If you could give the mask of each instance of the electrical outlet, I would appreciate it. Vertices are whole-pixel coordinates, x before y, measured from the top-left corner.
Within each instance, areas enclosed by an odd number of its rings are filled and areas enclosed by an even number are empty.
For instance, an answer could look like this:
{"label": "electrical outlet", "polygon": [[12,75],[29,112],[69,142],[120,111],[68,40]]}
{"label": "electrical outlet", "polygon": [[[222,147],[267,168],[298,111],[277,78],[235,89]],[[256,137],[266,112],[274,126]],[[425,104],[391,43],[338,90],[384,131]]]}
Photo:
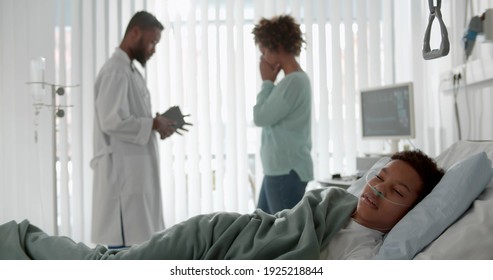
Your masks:
{"label": "electrical outlet", "polygon": [[463,66],[459,66],[452,70],[452,82],[454,85],[458,85],[464,82],[463,80],[464,78],[464,71]]}
{"label": "electrical outlet", "polygon": [[[443,72],[440,76],[440,83],[441,81],[440,91],[446,94],[454,93],[457,89],[462,89],[466,87],[469,90],[477,89],[491,86],[493,82],[493,59],[486,58],[484,59],[479,59],[470,61],[466,64],[461,65]],[[456,82],[454,85],[454,77]]]}

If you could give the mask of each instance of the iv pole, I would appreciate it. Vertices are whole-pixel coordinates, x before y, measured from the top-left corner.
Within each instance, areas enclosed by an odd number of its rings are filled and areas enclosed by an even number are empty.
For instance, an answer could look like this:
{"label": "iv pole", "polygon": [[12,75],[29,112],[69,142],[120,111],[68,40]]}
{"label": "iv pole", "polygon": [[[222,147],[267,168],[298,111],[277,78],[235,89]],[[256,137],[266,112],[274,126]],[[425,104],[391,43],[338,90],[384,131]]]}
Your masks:
{"label": "iv pole", "polygon": [[[65,86],[47,83],[43,81],[41,82],[29,82],[26,84],[40,84],[44,88],[45,84],[51,87],[51,104],[34,103],[34,106],[42,107],[40,106],[51,107],[53,110],[52,141],[52,151],[53,169],[52,173],[53,181],[52,197],[53,201],[53,207],[54,235],[58,235],[58,199],[57,195],[58,191],[58,183],[57,172],[56,168],[57,158],[57,143],[56,139],[57,123],[57,117],[62,118],[65,116],[65,111],[61,108],[72,107],[74,105],[69,105],[65,106],[57,105],[56,100],[56,95],[64,96],[65,92],[65,87],[76,87],[80,85]],[[37,131],[35,137],[35,141],[37,141]]]}

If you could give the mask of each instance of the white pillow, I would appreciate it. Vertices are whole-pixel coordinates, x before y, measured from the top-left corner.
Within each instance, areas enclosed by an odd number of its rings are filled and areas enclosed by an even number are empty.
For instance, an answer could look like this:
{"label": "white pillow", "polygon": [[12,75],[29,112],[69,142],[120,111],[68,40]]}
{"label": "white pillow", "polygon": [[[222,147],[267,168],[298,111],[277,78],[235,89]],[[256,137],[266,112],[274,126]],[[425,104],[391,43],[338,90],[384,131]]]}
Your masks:
{"label": "white pillow", "polygon": [[480,193],[484,190],[486,185],[491,181],[493,174],[491,166],[491,162],[487,157],[486,153],[482,152],[471,156],[455,164],[448,169],[442,179],[430,194],[427,196],[398,222],[385,238],[383,243],[374,259],[412,259],[415,255],[436,238],[468,209],[471,204]]}
{"label": "white pillow", "polygon": [[434,241],[414,257],[414,259],[437,259],[444,260],[448,259],[457,260],[489,260],[493,259],[493,240],[492,236],[493,224],[493,181],[491,181],[484,191],[474,202],[471,208],[456,222],[452,225]]}
{"label": "white pillow", "polygon": [[[436,239],[418,254],[413,259],[438,259],[442,260],[446,259],[461,260],[493,259],[493,239],[491,234],[493,229],[493,179],[488,185],[483,192],[474,202],[467,212]],[[484,151],[488,156],[488,158],[493,159],[493,141],[458,141],[439,155],[436,159],[437,163],[443,167],[448,167],[469,155]]]}

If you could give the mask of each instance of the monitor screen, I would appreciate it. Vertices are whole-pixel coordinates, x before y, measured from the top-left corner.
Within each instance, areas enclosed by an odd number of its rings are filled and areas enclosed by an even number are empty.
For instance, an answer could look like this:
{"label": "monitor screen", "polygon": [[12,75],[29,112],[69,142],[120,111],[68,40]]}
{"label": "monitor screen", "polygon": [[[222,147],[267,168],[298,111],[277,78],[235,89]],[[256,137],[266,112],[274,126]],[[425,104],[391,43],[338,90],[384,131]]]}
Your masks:
{"label": "monitor screen", "polygon": [[361,103],[362,137],[365,139],[397,139],[414,138],[414,117],[413,94],[413,89],[412,82],[395,84],[382,87],[366,89],[360,91],[361,97]]}

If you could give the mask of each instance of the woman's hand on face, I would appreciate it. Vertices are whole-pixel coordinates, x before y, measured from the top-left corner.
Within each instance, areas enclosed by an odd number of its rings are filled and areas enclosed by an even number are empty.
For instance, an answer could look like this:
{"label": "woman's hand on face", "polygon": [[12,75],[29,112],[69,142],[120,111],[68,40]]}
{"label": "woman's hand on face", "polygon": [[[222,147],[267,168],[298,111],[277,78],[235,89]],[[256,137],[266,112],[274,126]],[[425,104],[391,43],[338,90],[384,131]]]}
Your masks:
{"label": "woman's hand on face", "polygon": [[275,81],[277,76],[281,69],[281,68],[280,64],[272,65],[267,62],[262,56],[260,60],[259,66],[261,77],[263,81],[268,80],[272,81],[273,82]]}

